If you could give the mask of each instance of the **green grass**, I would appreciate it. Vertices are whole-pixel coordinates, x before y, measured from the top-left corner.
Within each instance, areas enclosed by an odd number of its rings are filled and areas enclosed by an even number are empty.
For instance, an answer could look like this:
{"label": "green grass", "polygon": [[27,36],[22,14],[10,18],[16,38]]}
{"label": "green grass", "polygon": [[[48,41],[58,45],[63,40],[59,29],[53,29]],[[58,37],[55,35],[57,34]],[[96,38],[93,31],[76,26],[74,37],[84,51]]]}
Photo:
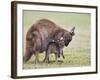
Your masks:
{"label": "green grass", "polygon": [[56,63],[55,58],[56,57],[52,54],[50,54],[50,63],[46,63],[42,62],[44,58],[44,54],[42,53],[38,56],[42,59],[40,59],[40,63],[36,65],[34,63],[34,58],[36,57],[32,56],[33,57],[29,60],[31,61],[28,61],[25,65],[24,63],[24,67],[25,69],[40,68],[47,68],[62,67],[76,67],[85,66],[89,66],[90,64],[90,55],[88,51],[82,51],[84,52],[80,51],[76,51],[78,52],[70,52],[72,53],[68,52],[65,54],[64,53],[65,59],[61,58],[60,57]]}
{"label": "green grass", "polygon": [[72,28],[69,26],[75,26],[75,37],[74,35],[73,39],[68,46],[64,48],[64,53],[65,59],[61,58],[60,57],[58,62],[55,62],[55,57],[52,53],[50,56],[50,61],[52,61],[48,64],[49,63],[44,63],[42,62],[44,58],[44,53],[39,54],[39,58],[41,62],[40,64],[35,65],[34,62],[35,56],[33,55],[32,57],[27,63],[23,64],[23,68],[25,69],[40,68],[46,68],[63,67],[75,67],[86,66],[90,66],[91,64],[91,43],[90,45],[91,41],[90,33],[91,29],[90,24],[92,23],[90,23],[91,21],[90,14],[83,13],[85,14],[79,13],[68,13],[54,12],[32,11],[23,11],[23,18],[24,34],[24,47],[23,49],[25,53],[25,37],[26,33],[33,23],[34,23],[38,20],[44,18],[54,21],[55,23],[67,29],[68,29]]}

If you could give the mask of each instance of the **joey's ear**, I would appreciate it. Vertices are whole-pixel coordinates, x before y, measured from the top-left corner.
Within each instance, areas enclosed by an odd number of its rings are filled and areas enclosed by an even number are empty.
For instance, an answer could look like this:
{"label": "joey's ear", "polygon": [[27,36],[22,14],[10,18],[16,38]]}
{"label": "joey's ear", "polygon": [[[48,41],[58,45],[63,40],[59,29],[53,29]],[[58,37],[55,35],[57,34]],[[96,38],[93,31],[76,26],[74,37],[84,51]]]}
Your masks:
{"label": "joey's ear", "polygon": [[70,32],[72,36],[75,35],[75,31],[74,33],[75,29],[75,27],[73,27],[70,31]]}

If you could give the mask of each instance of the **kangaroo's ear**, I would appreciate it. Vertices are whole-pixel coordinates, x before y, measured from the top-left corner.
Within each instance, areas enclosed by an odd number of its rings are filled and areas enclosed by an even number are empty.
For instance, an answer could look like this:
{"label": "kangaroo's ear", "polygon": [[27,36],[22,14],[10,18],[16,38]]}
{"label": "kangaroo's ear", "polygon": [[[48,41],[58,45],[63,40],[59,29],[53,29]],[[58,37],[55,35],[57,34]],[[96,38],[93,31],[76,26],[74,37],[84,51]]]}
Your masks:
{"label": "kangaroo's ear", "polygon": [[75,31],[74,33],[75,29],[75,27],[73,27],[70,31],[70,32],[72,36],[75,35]]}

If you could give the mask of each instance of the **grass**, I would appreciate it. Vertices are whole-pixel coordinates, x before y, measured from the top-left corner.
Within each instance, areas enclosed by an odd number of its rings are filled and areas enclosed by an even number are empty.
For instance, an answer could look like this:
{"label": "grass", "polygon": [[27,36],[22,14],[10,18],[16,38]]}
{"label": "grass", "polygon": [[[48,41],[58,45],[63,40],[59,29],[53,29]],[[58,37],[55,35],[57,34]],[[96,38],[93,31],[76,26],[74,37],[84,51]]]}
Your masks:
{"label": "grass", "polygon": [[[23,18],[24,34],[24,47],[23,49],[25,53],[25,39],[26,33],[33,23],[34,23],[38,20],[44,18],[54,21],[56,24],[61,25],[63,25],[61,26],[67,29],[68,29],[72,28],[69,26],[75,26],[76,30],[75,28],[75,37],[74,35],[73,39],[68,46],[64,48],[64,53],[65,59],[61,58],[59,58],[58,62],[55,62],[55,56],[52,54],[50,54],[50,61],[52,61],[48,64],[49,63],[44,63],[42,62],[44,58],[44,53],[39,54],[39,58],[41,62],[40,64],[35,65],[34,62],[35,56],[33,55],[29,61],[27,63],[23,64],[23,68],[25,69],[40,68],[46,68],[63,67],[75,67],[86,66],[90,66],[91,64],[91,43],[90,45],[91,41],[90,33],[91,29],[90,24],[91,19],[90,18],[90,14],[83,13],[85,14],[79,13],[67,13],[55,12],[51,12],[35,11],[23,11]],[[24,53],[23,54],[24,56]]]}
{"label": "grass", "polygon": [[44,54],[42,52],[39,57],[41,58],[40,61],[40,63],[36,65],[34,63],[34,56],[31,56],[33,57],[29,60],[31,61],[28,61],[25,65],[24,63],[24,67],[25,69],[40,68],[47,68],[62,67],[76,67],[85,66],[89,66],[90,64],[90,55],[88,51],[82,51],[84,52],[80,51],[82,52],[78,51],[76,52],[67,52],[67,54],[64,54],[65,58],[66,59],[59,58],[57,62],[55,61],[55,57],[52,53],[50,56],[50,63],[46,63],[42,62],[44,58]]}

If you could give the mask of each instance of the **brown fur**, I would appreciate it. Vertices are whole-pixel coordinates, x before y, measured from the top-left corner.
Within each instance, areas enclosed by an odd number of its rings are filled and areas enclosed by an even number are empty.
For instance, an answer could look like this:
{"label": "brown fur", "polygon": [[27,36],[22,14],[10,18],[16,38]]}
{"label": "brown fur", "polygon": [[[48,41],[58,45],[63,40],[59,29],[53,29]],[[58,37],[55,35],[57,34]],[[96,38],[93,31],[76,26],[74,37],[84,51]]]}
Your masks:
{"label": "brown fur", "polygon": [[49,54],[54,53],[55,54],[55,58],[57,62],[57,58],[61,56],[60,55],[64,58],[65,58],[63,54],[63,47],[61,45],[63,44],[63,40],[61,43],[61,40],[59,44],[57,41],[51,41],[53,42],[49,42],[48,46],[47,44],[47,49],[46,50],[44,62],[50,63],[49,62]]}
{"label": "brown fur", "polygon": [[[26,35],[26,51],[24,57],[24,62],[27,62],[33,54],[34,54],[36,58],[35,59],[35,63],[39,62],[38,53],[45,51],[49,42],[53,39],[57,40],[61,38],[62,36],[64,39],[65,46],[67,46],[71,40],[72,38],[73,35],[68,31],[63,29],[53,22],[49,20],[45,19],[40,19],[42,20],[37,21],[37,23],[33,24],[29,30],[28,31]],[[69,38],[70,40],[68,40]]]}

